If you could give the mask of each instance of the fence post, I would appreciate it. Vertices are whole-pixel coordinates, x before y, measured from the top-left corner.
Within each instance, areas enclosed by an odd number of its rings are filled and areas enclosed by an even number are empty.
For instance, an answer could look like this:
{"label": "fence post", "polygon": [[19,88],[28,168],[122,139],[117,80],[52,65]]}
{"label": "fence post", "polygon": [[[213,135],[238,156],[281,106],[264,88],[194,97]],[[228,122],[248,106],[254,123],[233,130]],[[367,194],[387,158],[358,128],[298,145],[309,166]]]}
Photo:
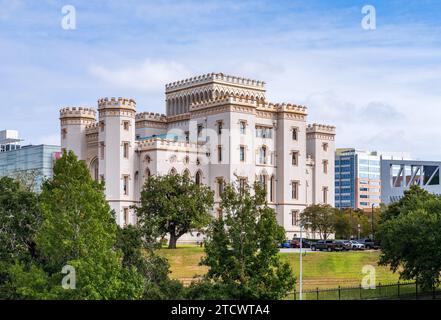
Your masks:
{"label": "fence post", "polygon": [[294,288],[294,301],[296,301],[296,288]]}
{"label": "fence post", "polygon": [[360,283],[359,288],[360,300],[362,300],[362,287]]}
{"label": "fence post", "polygon": [[398,293],[398,298],[400,295],[400,281],[398,281],[397,285]]}
{"label": "fence post", "polygon": [[379,288],[379,295],[381,298],[381,290],[382,286],[380,281],[378,286]]}
{"label": "fence post", "polygon": [[341,300],[341,287],[339,284],[338,288],[338,292],[339,300]]}
{"label": "fence post", "polygon": [[319,289],[317,286],[316,291],[316,300],[319,300]]}
{"label": "fence post", "polygon": [[432,297],[434,301],[436,298],[436,290],[435,292],[436,288],[435,290],[435,284],[433,284],[433,297]]}
{"label": "fence post", "polygon": [[418,300],[418,282],[417,278],[415,282],[416,292],[416,300]]}

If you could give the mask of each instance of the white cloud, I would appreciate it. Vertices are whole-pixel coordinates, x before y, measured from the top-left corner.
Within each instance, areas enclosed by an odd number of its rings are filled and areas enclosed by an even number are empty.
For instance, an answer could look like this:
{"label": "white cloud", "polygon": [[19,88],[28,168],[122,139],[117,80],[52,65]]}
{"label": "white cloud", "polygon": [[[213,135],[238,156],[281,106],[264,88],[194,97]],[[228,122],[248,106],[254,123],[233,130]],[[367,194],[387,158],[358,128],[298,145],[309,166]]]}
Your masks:
{"label": "white cloud", "polygon": [[192,75],[191,71],[185,66],[179,63],[171,61],[146,59],[142,62],[123,68],[114,68],[97,65],[90,67],[91,74],[100,80],[116,88],[125,88],[138,90],[148,92],[152,92],[163,91],[164,87],[166,83],[176,81],[177,79],[189,77]]}

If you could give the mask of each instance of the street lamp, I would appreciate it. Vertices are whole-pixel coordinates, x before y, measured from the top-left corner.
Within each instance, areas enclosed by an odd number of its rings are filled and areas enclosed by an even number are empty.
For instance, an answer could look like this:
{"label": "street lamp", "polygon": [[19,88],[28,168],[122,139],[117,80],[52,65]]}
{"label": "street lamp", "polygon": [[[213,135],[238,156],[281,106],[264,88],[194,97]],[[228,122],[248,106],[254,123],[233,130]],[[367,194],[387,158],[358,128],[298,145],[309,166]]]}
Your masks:
{"label": "street lamp", "polygon": [[374,209],[375,203],[372,204],[371,217],[371,228],[372,240],[374,240]]}
{"label": "street lamp", "polygon": [[303,224],[300,224],[300,246],[299,244],[300,251],[300,255],[299,270],[300,268],[299,275],[299,299],[302,300],[303,300],[302,286],[302,247],[303,243],[302,239],[303,235],[302,233],[303,229]]}
{"label": "street lamp", "polygon": [[360,230],[361,226],[362,225],[358,224],[358,241],[360,238]]}

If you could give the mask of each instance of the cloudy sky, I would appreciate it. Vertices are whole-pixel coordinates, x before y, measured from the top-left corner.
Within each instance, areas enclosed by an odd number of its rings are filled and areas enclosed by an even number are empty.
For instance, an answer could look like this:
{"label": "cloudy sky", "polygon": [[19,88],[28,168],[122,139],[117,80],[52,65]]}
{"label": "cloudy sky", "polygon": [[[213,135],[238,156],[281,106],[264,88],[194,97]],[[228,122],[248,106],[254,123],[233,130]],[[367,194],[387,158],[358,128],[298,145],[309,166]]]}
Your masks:
{"label": "cloudy sky", "polygon": [[[61,106],[95,106],[99,97],[125,96],[135,98],[139,111],[164,112],[164,87],[165,83],[204,73],[220,72],[262,80],[267,83],[267,97],[274,102],[288,102],[306,105],[309,109],[309,121],[337,125],[337,146],[374,150],[410,152],[415,158],[441,161],[441,1],[437,0],[347,0],[303,0],[186,1],[90,0],[86,1],[30,0],[0,0],[0,95],[1,101],[0,128],[18,129],[27,143],[59,144],[58,110]],[[76,10],[76,30],[64,30],[61,26],[63,5],[72,4]],[[374,5],[376,12],[376,30],[364,30],[361,25],[363,5]]]}

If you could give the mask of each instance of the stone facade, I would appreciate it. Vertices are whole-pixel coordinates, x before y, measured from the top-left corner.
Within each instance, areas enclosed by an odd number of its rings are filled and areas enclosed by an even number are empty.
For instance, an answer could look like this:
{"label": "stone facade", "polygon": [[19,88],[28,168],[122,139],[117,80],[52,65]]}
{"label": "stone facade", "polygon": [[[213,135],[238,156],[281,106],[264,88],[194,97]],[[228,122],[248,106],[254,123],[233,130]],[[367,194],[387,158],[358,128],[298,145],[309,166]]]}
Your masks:
{"label": "stone facade", "polygon": [[[98,100],[98,120],[95,109],[85,107],[63,108],[60,112],[62,149],[72,150],[89,165],[93,177],[106,182],[106,197],[115,212],[118,224],[137,223],[131,207],[139,201],[142,185],[150,175],[165,174],[172,172],[187,173],[198,182],[209,185],[215,192],[216,208],[219,203],[222,182],[251,184],[257,180],[265,184],[268,195],[268,203],[276,210],[278,222],[284,227],[289,238],[299,235],[299,217],[305,207],[314,203],[327,203],[334,206],[334,185],[335,127],[317,124],[307,125],[307,108],[289,103],[269,103],[266,99],[265,82],[225,75],[221,73],[213,73],[176,82],[166,85],[166,115],[154,113],[137,113],[135,100],[122,98],[107,98]],[[316,237],[311,232],[305,236]],[[221,213],[215,208],[214,215]]]}

